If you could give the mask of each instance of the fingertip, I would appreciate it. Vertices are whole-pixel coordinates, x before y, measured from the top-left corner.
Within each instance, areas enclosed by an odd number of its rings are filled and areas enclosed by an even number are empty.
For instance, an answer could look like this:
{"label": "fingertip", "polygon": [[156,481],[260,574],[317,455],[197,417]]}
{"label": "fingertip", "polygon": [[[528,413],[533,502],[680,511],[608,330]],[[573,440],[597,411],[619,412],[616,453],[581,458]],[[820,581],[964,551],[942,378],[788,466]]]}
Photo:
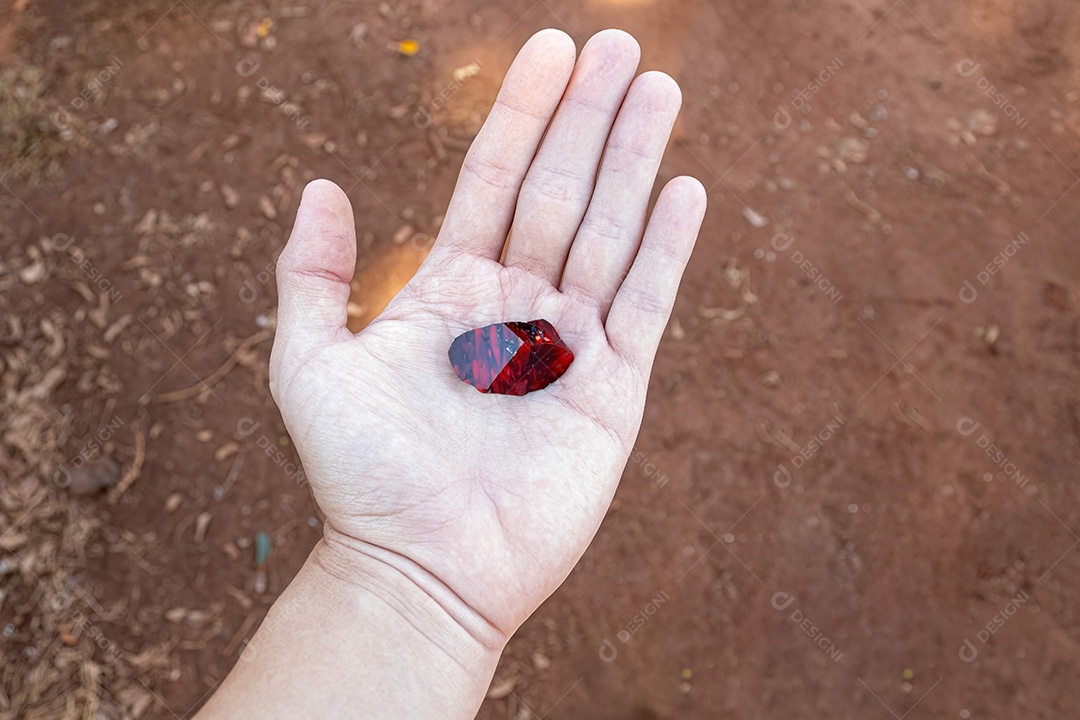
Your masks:
{"label": "fingertip", "polygon": [[356,252],[354,219],[351,204],[346,194],[337,184],[325,179],[318,179],[307,183],[303,192],[290,238],[278,261],[278,271],[303,274],[316,272],[346,283],[350,282],[354,270]]}
{"label": "fingertip", "polygon": [[681,108],[682,100],[682,91],[678,83],[669,75],[661,71],[647,71],[636,78],[630,92],[639,93],[645,97],[649,107],[656,111],[662,111]]}
{"label": "fingertip", "polygon": [[305,186],[297,212],[294,234],[298,232],[302,234],[317,229],[343,230],[352,227],[353,219],[351,203],[343,190],[334,182],[324,179],[317,179],[310,182]]}
{"label": "fingertip", "polygon": [[669,181],[665,186],[663,193],[671,195],[673,200],[677,202],[683,210],[692,214],[698,213],[703,214],[708,204],[707,190],[698,178],[691,176],[679,176]]}
{"label": "fingertip", "polygon": [[616,28],[609,28],[596,33],[587,41],[581,55],[585,55],[585,48],[597,49],[603,51],[604,56],[612,58],[619,62],[632,62],[635,67],[640,60],[641,51],[639,44],[634,36],[627,32]]}
{"label": "fingertip", "polygon": [[683,252],[689,255],[698,238],[698,231],[702,225],[708,202],[707,191],[698,178],[690,176],[679,176],[666,183],[658,198],[653,215],[657,228],[666,228],[664,236],[670,238],[682,238],[690,247]]}
{"label": "fingertip", "polygon": [[549,29],[534,34],[521,48],[504,77],[497,104],[523,115],[544,121],[545,127],[563,93],[570,78],[576,61],[576,49],[572,39],[561,30]]}
{"label": "fingertip", "polygon": [[320,178],[311,181],[306,185],[302,193],[301,202],[301,207],[310,202],[325,201],[335,203],[348,202],[347,196],[341,188],[335,183],[327,179]]}
{"label": "fingertip", "polygon": [[699,180],[690,176],[679,176],[667,182],[659,197],[637,256],[614,301],[606,323],[609,339],[612,344],[647,373],[669,318],[680,282],[697,240],[707,203],[707,191]]}
{"label": "fingertip", "polygon": [[550,60],[566,62],[569,57],[571,65],[576,58],[577,51],[575,41],[565,32],[555,28],[547,28],[537,32],[529,38],[523,46],[520,53],[537,53]]}

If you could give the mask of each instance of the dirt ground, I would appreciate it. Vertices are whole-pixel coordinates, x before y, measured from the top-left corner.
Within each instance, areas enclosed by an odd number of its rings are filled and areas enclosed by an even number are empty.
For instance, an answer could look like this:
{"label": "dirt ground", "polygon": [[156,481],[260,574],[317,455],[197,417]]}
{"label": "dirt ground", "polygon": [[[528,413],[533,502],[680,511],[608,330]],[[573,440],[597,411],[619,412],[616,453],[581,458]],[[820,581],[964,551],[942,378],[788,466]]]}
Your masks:
{"label": "dirt ground", "polygon": [[[510,642],[479,718],[1055,718],[1080,716],[1080,366],[1080,174],[1080,8],[1068,0],[868,1],[559,0],[371,2],[0,0],[0,677],[0,718],[189,718],[223,677],[320,534],[320,522],[266,384],[275,308],[274,266],[306,180],[326,176],[347,189],[357,211],[360,258],[349,317],[359,330],[409,278],[437,230],[460,164],[515,51],[534,30],[554,25],[582,42],[602,27],[620,26],[640,38],[644,65],[669,71],[684,87],[684,111],[659,179],[694,173],[710,188],[710,209],[655,371],[643,429],[612,510],[577,570]],[[271,542],[265,574],[255,568],[261,533]]]}

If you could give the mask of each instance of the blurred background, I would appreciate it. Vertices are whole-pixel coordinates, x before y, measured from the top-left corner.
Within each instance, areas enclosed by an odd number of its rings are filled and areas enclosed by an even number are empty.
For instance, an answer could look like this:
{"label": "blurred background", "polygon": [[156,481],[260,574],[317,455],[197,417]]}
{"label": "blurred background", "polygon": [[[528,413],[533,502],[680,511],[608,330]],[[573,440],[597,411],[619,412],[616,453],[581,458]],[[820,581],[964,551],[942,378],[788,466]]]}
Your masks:
{"label": "blurred background", "polygon": [[321,533],[302,470],[267,390],[267,365],[275,323],[274,268],[306,180],[326,176],[346,189],[357,213],[359,261],[348,315],[360,330],[415,271],[437,232],[460,164],[518,47],[537,28],[561,27],[581,45],[595,30],[618,25],[641,40],[644,68],[664,69],[681,83],[686,102],[659,179],[693,173],[709,187],[710,210],[655,368],[642,433],[611,511],[577,570],[511,640],[479,718],[1060,718],[1080,715],[1080,387],[1080,188],[1080,8],[1067,0],[820,0],[418,0],[414,2],[0,0],[0,718],[189,718],[243,654],[246,642]]}

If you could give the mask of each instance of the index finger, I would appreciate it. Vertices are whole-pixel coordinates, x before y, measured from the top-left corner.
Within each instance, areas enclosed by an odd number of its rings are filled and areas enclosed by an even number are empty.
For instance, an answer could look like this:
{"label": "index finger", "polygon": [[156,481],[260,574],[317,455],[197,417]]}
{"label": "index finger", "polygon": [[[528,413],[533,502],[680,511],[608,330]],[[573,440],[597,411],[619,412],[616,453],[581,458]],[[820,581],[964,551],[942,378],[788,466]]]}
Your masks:
{"label": "index finger", "polygon": [[553,114],[565,90],[575,63],[576,51],[570,36],[558,30],[548,29],[534,34],[520,50],[506,75],[494,106],[466,156],[442,228],[431,253],[457,251],[498,259],[511,224],[520,187]]}

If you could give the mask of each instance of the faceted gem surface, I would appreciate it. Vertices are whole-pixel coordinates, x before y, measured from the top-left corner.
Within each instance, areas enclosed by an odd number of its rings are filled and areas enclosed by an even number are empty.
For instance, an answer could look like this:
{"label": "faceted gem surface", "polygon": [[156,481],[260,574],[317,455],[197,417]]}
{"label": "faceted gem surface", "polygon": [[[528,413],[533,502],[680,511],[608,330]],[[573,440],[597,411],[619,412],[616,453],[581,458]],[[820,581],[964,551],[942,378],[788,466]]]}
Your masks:
{"label": "faceted gem surface", "polygon": [[468,331],[455,338],[448,353],[451,364],[459,378],[485,393],[506,394],[519,396],[545,387],[559,378],[573,361],[574,356],[547,320],[537,320],[529,322],[510,322],[494,324]]}

